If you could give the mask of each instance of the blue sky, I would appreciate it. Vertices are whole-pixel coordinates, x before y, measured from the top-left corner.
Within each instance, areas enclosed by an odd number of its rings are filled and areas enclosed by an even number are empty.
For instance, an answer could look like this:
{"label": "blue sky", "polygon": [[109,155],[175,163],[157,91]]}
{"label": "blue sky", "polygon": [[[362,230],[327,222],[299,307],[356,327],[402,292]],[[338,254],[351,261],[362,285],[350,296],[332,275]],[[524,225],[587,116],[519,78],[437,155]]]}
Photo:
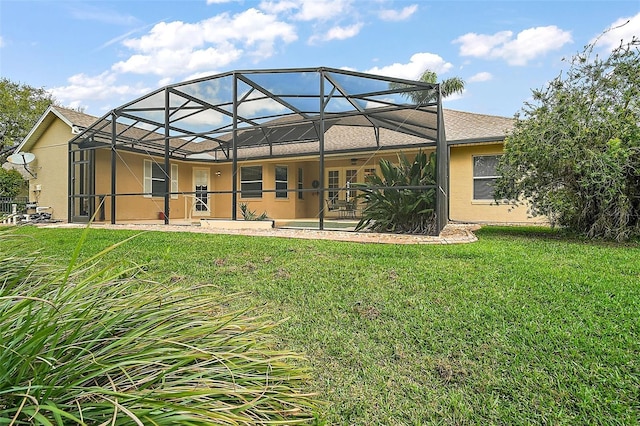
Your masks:
{"label": "blue sky", "polygon": [[13,81],[46,88],[64,105],[84,108],[87,113],[99,116],[158,87],[210,74],[233,70],[327,66],[414,79],[425,69],[436,71],[441,78],[459,76],[467,82],[465,92],[446,101],[444,107],[479,113],[513,116],[531,95],[531,89],[541,88],[569,65],[562,61],[571,57],[607,29],[630,20],[627,25],[609,32],[599,39],[598,52],[605,53],[622,40],[640,35],[640,0],[614,1],[429,1],[355,0],[203,0],[157,1],[150,0],[94,1],[0,0],[0,75]]}

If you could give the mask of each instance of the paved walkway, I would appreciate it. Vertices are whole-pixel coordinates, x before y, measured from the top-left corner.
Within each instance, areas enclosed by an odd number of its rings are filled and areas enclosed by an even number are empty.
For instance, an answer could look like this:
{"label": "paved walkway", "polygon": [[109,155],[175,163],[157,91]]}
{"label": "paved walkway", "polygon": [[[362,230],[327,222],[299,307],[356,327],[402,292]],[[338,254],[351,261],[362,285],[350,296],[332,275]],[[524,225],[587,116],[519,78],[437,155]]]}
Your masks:
{"label": "paved walkway", "polygon": [[[122,229],[144,231],[184,232],[236,235],[259,236],[266,236],[284,238],[316,239],[364,243],[395,244],[447,244],[468,243],[478,241],[473,231],[479,228],[479,225],[454,224],[447,225],[439,236],[432,236],[363,232],[324,230],[275,228],[269,229],[222,229],[206,228],[198,226],[170,225],[142,224],[95,224],[91,226],[97,229]],[[55,223],[57,224],[41,224],[37,226],[49,228],[81,228],[87,225],[79,224]]]}

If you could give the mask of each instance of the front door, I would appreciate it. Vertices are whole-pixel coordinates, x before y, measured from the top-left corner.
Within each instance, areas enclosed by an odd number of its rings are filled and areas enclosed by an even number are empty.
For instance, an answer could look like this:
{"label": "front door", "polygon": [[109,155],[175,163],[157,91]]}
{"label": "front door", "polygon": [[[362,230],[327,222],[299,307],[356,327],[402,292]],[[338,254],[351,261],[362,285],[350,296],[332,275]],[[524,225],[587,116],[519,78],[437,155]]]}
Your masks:
{"label": "front door", "polygon": [[194,169],[194,194],[193,214],[197,216],[208,216],[211,211],[210,205],[209,184],[209,169]]}

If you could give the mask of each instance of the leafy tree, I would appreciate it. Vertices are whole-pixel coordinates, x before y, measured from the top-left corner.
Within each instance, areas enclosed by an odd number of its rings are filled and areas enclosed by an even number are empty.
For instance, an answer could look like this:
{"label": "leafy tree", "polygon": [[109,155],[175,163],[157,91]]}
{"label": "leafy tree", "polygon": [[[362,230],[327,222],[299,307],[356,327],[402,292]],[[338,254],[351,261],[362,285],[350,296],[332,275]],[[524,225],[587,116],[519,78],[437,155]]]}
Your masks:
{"label": "leafy tree", "polygon": [[589,236],[621,240],[640,235],[640,40],[635,38],[630,43],[623,43],[604,58],[594,54],[594,43],[572,58],[568,72],[552,80],[545,89],[533,91],[533,101],[526,104],[516,118],[515,130],[506,139],[505,150],[498,167],[498,173],[502,175],[495,185],[496,200],[508,199],[515,203],[527,199],[533,215],[546,215],[553,223]]}
{"label": "leafy tree", "polygon": [[24,84],[15,83],[6,78],[0,78],[0,155],[9,148],[20,143],[47,108],[55,102],[52,95],[43,88],[37,88]]}
{"label": "leafy tree", "polygon": [[23,187],[25,182],[23,177],[18,171],[14,170],[6,170],[0,167],[0,197],[14,197],[18,195],[21,191]]}
{"label": "leafy tree", "polygon": [[432,234],[436,231],[435,210],[435,187],[427,189],[418,189],[425,186],[435,186],[436,180],[436,169],[435,152],[428,157],[424,152],[420,151],[413,161],[409,161],[402,153],[398,155],[398,165],[384,159],[379,161],[380,175],[375,174],[367,176],[364,184],[354,184],[361,192],[358,197],[364,200],[365,206],[362,213],[362,218],[356,226],[356,230],[368,229],[379,232],[411,233],[418,234]]}
{"label": "leafy tree", "polygon": [[[465,84],[461,78],[457,77],[450,78],[440,82],[440,89],[442,97],[448,97],[456,93],[463,93]],[[406,92],[403,94],[417,104],[423,104],[431,102],[436,99],[436,92],[432,90],[427,90],[417,91],[412,91]],[[425,83],[435,84],[437,83],[438,77],[436,73],[430,70],[425,70],[418,80]],[[390,88],[396,90],[411,87],[403,83],[390,83]]]}

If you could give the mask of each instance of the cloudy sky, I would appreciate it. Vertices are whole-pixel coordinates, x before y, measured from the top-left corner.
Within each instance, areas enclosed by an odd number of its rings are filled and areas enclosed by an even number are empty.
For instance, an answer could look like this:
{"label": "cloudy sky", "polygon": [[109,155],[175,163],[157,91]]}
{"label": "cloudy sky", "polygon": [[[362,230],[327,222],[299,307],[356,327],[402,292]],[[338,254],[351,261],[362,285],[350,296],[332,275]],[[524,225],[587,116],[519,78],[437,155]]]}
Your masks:
{"label": "cloudy sky", "polygon": [[465,92],[446,101],[444,107],[473,112],[511,116],[521,108],[533,89],[541,88],[568,66],[566,60],[599,37],[596,50],[602,55],[625,39],[640,35],[640,0],[615,1],[454,1],[332,0],[126,0],[119,1],[93,0],[0,0],[0,75],[13,81],[46,88],[64,105],[84,108],[87,113],[99,116],[156,88],[197,77],[233,70],[310,67],[325,66],[413,79],[426,69],[434,70],[442,79],[458,75],[467,83]]}

